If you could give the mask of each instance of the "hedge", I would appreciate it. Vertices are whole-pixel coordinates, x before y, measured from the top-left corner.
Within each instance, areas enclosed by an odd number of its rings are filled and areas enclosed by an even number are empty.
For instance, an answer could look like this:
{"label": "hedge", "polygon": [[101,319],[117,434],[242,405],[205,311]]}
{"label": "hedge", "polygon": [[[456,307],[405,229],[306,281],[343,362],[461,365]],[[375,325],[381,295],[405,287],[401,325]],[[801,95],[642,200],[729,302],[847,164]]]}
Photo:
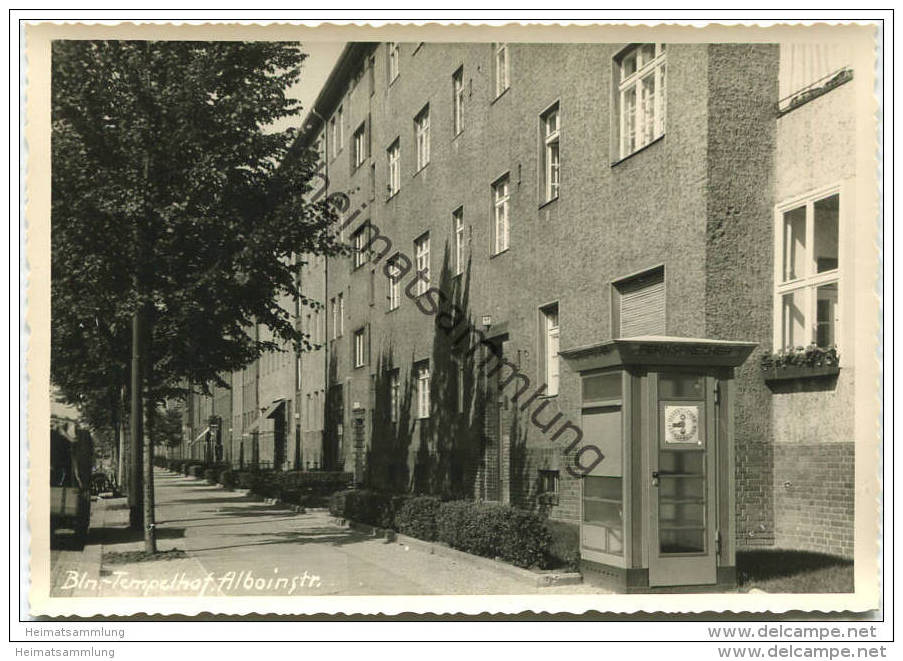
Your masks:
{"label": "hedge", "polygon": [[440,504],[436,517],[437,539],[454,548],[485,557],[496,557],[521,567],[545,566],[548,562],[548,552],[551,541],[551,535],[543,518],[534,513],[505,505],[478,503],[466,501],[453,501]]}
{"label": "hedge", "polygon": [[551,539],[548,551],[549,561],[547,565],[551,568],[560,568],[572,571],[578,571],[580,562],[580,538],[579,525],[562,521],[546,520],[546,526],[551,534]]}
{"label": "hedge", "polygon": [[394,527],[400,533],[428,541],[435,541],[437,537],[436,518],[441,502],[439,498],[428,496],[417,496],[406,499],[400,506],[394,516]]}
{"label": "hedge", "polygon": [[218,481],[224,488],[229,490],[233,489],[236,483],[236,477],[234,472],[230,469],[225,469],[220,472],[218,477]]}
{"label": "hedge", "polygon": [[213,485],[217,484],[218,471],[213,468],[208,468],[204,470],[204,478],[207,482],[209,484]]}
{"label": "hedge", "polygon": [[397,529],[396,522],[396,514],[411,497],[406,495],[389,494],[362,489],[340,491],[332,495],[329,502],[329,511],[334,516],[378,527]]}
{"label": "hedge", "polygon": [[402,533],[428,541],[440,541],[453,548],[481,556],[500,559],[522,567],[545,567],[562,562],[552,552],[566,555],[571,546],[570,530],[555,528],[557,544],[552,546],[553,536],[546,520],[538,514],[504,505],[458,501],[442,502],[437,498],[425,496],[398,496],[363,489],[339,491],[330,498],[330,513],[334,516],[378,527],[392,528]]}
{"label": "hedge", "polygon": [[205,468],[203,464],[191,464],[189,468],[189,474],[193,477],[200,479],[204,476]]}

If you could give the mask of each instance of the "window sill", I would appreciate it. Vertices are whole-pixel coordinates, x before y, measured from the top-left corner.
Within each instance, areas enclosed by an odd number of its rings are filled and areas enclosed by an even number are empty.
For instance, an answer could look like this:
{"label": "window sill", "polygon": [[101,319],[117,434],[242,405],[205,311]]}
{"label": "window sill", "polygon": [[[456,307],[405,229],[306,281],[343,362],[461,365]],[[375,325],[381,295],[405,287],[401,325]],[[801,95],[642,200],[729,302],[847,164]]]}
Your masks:
{"label": "window sill", "polygon": [[387,309],[385,314],[389,314],[395,312],[400,309],[400,306],[395,306],[397,307]]}
{"label": "window sill", "polygon": [[400,191],[400,188],[399,190],[392,193],[386,198],[386,203],[390,202],[390,201],[398,195]]}
{"label": "window sill", "polygon": [[559,393],[554,393],[556,394],[546,394],[540,395],[535,399],[542,400],[555,400],[559,397]]}
{"label": "window sill", "polygon": [[509,85],[490,102],[490,106],[494,105],[498,100],[505,96],[506,93],[511,89],[510,85]]}
{"label": "window sill", "polygon": [[429,166],[430,162],[427,162],[421,167],[413,173],[412,178],[416,178],[419,174]]}
{"label": "window sill", "polygon": [[539,204],[538,209],[541,210],[552,205],[554,203],[558,201],[560,196],[556,196],[552,198],[542,202]]}
{"label": "window sill", "polygon": [[504,250],[498,252],[494,252],[489,256],[490,260],[503,255],[509,252],[510,248],[509,246],[509,248],[505,248]]}
{"label": "window sill", "polygon": [[665,138],[665,133],[649,143],[625,156],[611,163],[612,168],[622,163],[647,150],[660,142]]}
{"label": "window sill", "polygon": [[461,130],[454,134],[453,139],[452,137],[452,142],[455,142],[458,138],[464,134],[464,129],[462,128]]}

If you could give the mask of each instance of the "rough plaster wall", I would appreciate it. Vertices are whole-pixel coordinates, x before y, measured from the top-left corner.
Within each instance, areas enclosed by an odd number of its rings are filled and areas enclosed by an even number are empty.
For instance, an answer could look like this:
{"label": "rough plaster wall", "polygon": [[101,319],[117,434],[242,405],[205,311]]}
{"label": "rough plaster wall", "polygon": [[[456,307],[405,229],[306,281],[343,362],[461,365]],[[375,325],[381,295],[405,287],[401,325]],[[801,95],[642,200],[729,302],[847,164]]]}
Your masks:
{"label": "rough plaster wall", "polygon": [[772,288],[774,155],[776,134],[775,104],[778,86],[778,49],[776,45],[720,44],[709,46],[709,113],[706,284],[706,337],[754,341],[760,346],[736,373],[735,427],[738,543],[742,546],[773,543],[774,535],[774,501],[772,491],[774,463],[770,394],[757,367],[762,352],[770,350],[772,327]]}

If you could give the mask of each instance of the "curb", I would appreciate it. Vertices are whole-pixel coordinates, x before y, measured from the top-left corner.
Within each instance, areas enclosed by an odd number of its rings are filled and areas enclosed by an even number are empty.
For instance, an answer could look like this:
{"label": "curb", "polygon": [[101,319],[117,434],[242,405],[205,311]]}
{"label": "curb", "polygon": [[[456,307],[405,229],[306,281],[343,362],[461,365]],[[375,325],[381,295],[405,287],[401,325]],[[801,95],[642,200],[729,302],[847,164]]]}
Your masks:
{"label": "curb", "polygon": [[545,587],[581,584],[583,580],[582,574],[575,572],[557,572],[539,573],[518,567],[502,561],[478,556],[452,548],[438,542],[429,542],[398,533],[394,530],[376,527],[340,518],[331,517],[331,521],[336,525],[364,533],[376,538],[384,538],[386,543],[394,543],[426,553],[450,559],[506,575],[529,585],[537,587]]}

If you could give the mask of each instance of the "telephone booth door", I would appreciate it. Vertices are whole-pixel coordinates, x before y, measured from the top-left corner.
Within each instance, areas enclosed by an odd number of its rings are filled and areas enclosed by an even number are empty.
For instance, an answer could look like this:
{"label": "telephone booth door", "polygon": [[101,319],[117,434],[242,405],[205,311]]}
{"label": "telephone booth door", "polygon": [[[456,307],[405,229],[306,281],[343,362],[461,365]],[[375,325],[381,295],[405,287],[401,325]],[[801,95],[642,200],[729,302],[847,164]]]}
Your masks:
{"label": "telephone booth door", "polygon": [[653,375],[655,383],[649,384],[657,390],[656,423],[649,448],[650,474],[646,481],[649,486],[649,587],[677,585],[703,585],[716,583],[717,545],[717,456],[719,445],[716,435],[714,395],[717,381],[712,377],[698,374],[677,372],[662,372]]}

